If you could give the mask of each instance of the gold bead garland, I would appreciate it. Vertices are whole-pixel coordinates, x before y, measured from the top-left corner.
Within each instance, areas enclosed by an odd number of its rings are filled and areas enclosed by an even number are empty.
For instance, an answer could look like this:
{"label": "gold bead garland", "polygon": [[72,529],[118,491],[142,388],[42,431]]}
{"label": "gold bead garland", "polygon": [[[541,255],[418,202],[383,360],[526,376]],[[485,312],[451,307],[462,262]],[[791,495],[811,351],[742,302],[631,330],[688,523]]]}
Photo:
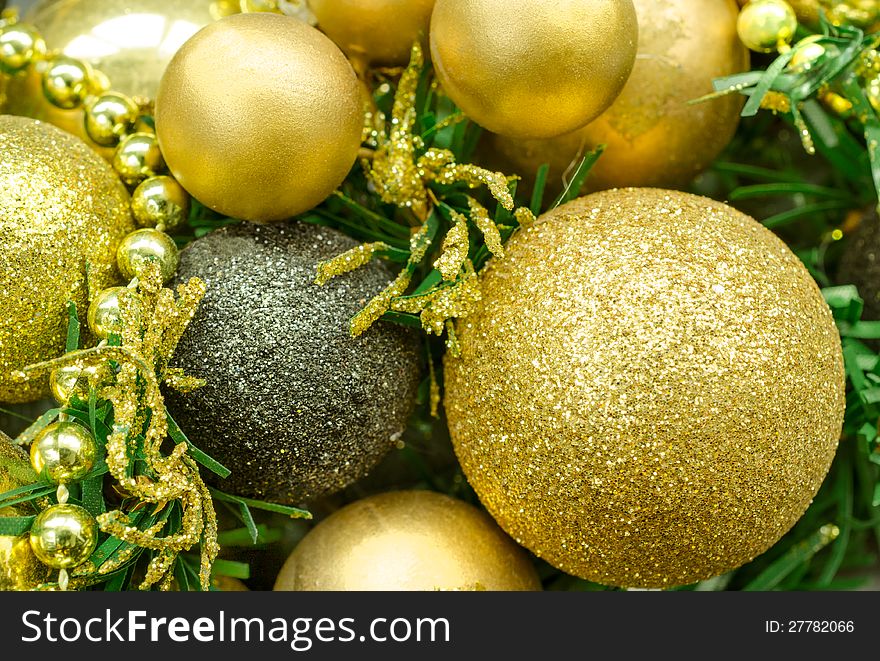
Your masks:
{"label": "gold bead garland", "polygon": [[[62,109],[85,107],[85,133],[99,146],[117,146],[113,164],[118,176],[138,193],[132,198],[132,212],[144,228],[131,233],[119,246],[117,260],[120,271],[132,280],[128,287],[114,287],[93,294],[88,316],[89,329],[101,340],[95,348],[73,351],[57,359],[31,365],[13,375],[22,382],[49,371],[52,392],[62,406],[73,397],[86,398],[89,387],[113,405],[115,423],[106,443],[106,462],[119,490],[140,501],[161,508],[170,501],[179,500],[183,510],[181,531],[169,537],[159,537],[165,519],[143,531],[133,524],[128,513],[118,510],[92,517],[84,508],[68,503],[68,484],[86,476],[96,461],[95,439],[85,427],[64,417],[42,430],[31,446],[33,469],[57,484],[56,501],[37,516],[30,534],[30,545],[41,562],[59,571],[56,588],[81,587],[118,569],[130,558],[132,549],[95,566],[88,560],[96,546],[98,529],[127,543],[156,551],[140,587],[145,590],[158,583],[161,589],[171,589],[173,577],[170,571],[178,554],[201,542],[200,584],[208,590],[212,564],[218,552],[216,517],[210,494],[185,443],[178,443],[168,457],[159,450],[169,433],[160,383],[185,391],[202,385],[166,365],[204,293],[204,284],[196,279],[178,288],[177,295],[161,286],[175,272],[178,256],[175,242],[161,230],[170,230],[187,220],[189,196],[172,177],[160,174],[165,167],[154,134],[136,131],[149,104],[139,106],[126,96],[95,85],[103,77],[80,60],[49,54],[38,32],[6,13],[0,26],[0,72],[19,75],[34,66],[42,66],[43,88],[47,101]],[[144,425],[149,414],[143,447],[145,462],[156,479],[130,475],[133,448],[129,437]],[[107,369],[110,360],[117,365],[115,373]]]}

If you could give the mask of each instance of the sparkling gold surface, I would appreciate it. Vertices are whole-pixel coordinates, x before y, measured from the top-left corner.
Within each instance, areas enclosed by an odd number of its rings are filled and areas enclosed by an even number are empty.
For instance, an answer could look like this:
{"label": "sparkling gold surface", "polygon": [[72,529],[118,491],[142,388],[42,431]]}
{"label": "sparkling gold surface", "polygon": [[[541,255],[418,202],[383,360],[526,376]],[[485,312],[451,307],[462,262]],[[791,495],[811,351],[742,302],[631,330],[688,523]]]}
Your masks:
{"label": "sparkling gold surface", "polygon": [[94,438],[84,426],[74,422],[61,421],[46,426],[35,438],[30,449],[31,464],[35,471],[46,479],[59,484],[65,484],[82,479],[93,468],[97,454],[97,446]]}
{"label": "sparkling gold surface", "polygon": [[118,267],[123,276],[129,279],[139,276],[146,264],[151,263],[157,264],[163,281],[168,281],[174,274],[180,261],[177,246],[172,238],[160,230],[153,228],[144,228],[135,231],[128,235],[120,242],[117,252],[117,261]]}
{"label": "sparkling gold surface", "polygon": [[389,66],[399,66],[407,63],[413,43],[419,40],[426,44],[430,18],[435,0],[309,0],[309,7],[317,19],[319,28],[327,34],[350,58],[370,64]]}
{"label": "sparkling gold surface", "polygon": [[634,64],[638,32],[635,12],[631,0],[605,0],[548,2],[541,0],[437,0],[431,21],[430,36],[432,57],[437,75],[445,91],[466,114],[480,125],[496,133],[521,138],[548,138],[578,129],[607,109],[624,85]]}
{"label": "sparkling gold surface", "polygon": [[378,495],[358,501],[338,511],[317,526],[301,541],[283,567],[276,581],[275,590],[312,591],[335,591],[540,590],[541,586],[534,568],[526,554],[505,535],[488,516],[468,504],[437,493],[424,491],[405,491]]}
{"label": "sparkling gold surface", "polygon": [[80,141],[51,126],[23,118],[0,116],[0,252],[0,287],[4,292],[4,312],[0,327],[0,401],[13,402],[32,401],[47,392],[45,379],[22,384],[12,384],[9,373],[31,363],[55,357],[63,353],[67,326],[67,301],[74,301],[82,315],[86,310],[87,300],[85,264],[90,264],[89,280],[97,290],[118,280],[115,262],[117,243],[134,227],[129,214],[127,193],[109,166]]}
{"label": "sparkling gold surface", "polygon": [[362,110],[358,79],[343,54],[327,37],[298,19],[274,14],[237,14],[214,23],[185,44],[170,65],[160,87],[156,110],[156,126],[162,150],[170,169],[180,184],[200,202],[226,215],[253,221],[281,220],[307,210],[324,200],[342,181],[354,163],[362,136]]}
{"label": "sparkling gold surface", "polygon": [[653,189],[624,189],[587,196],[546,215],[508,241],[504,260],[492,260],[482,279],[483,301],[477,312],[458,325],[461,359],[446,357],[446,407],[452,439],[466,476],[492,515],[514,539],[564,571],[612,586],[664,587],[694,582],[735,568],[767,549],[800,518],[825,476],[837,446],[844,412],[844,375],[840,341],[829,310],[808,272],[782,241],[748,217],[720,203],[687,194]]}
{"label": "sparkling gold surface", "polygon": [[791,6],[784,0],[752,0],[741,10],[737,23],[738,33],[743,43],[750,49],[758,52],[767,53],[773,52],[787,45],[793,38],[798,25],[795,13]]}
{"label": "sparkling gold surface", "polygon": [[184,223],[188,219],[190,207],[190,199],[188,194],[172,177],[164,176],[156,176],[143,181],[132,194],[131,207],[136,222],[141,226],[152,227],[165,231],[171,231]]}
{"label": "sparkling gold surface", "polygon": [[542,163],[549,163],[551,187],[561,189],[564,177],[570,177],[580,158],[587,152],[604,143],[608,147],[591,171],[586,186],[592,190],[629,186],[681,187],[689,182],[715,159],[734,135],[742,104],[741,96],[729,95],[692,106],[688,102],[713,92],[712,79],[749,70],[749,57],[736,32],[737,7],[733,0],[634,0],[639,23],[639,44],[635,67],[625,87],[610,108],[582,130],[547,140],[519,140],[493,135],[486,146],[500,158],[499,166],[532,179]]}
{"label": "sparkling gold surface", "polygon": [[39,514],[34,521],[30,534],[30,544],[34,553],[41,562],[55,569],[69,569],[80,565],[87,560],[97,545],[98,526],[94,518],[83,508],[69,503],[49,506]]}
{"label": "sparkling gold surface", "polygon": [[[16,591],[29,590],[48,580],[50,570],[35,557],[30,547],[27,534],[18,537],[0,536],[0,591]],[[26,454],[17,448],[6,435],[0,432],[0,494],[36,481],[37,477],[29,465]],[[25,506],[0,509],[0,516],[21,516],[34,514]]]}

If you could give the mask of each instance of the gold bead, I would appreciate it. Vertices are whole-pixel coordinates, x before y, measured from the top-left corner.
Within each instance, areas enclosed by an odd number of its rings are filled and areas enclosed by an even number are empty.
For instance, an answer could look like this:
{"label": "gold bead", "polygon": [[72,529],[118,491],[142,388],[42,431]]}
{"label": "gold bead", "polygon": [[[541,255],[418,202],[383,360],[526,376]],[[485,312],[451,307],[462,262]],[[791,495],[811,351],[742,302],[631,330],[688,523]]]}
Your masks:
{"label": "gold bead", "polygon": [[800,41],[794,48],[795,51],[788,65],[788,69],[794,73],[803,73],[810,70],[815,62],[826,54],[826,47],[817,41],[823,37],[820,35],[812,35]]}
{"label": "gold bead", "polygon": [[278,14],[282,13],[280,8],[278,0],[240,0],[240,11],[244,13],[250,12],[263,13],[274,13]]}
{"label": "gold bead", "polygon": [[122,316],[120,304],[120,297],[130,294],[130,290],[125,287],[111,287],[100,292],[92,301],[88,309],[87,318],[88,326],[98,339],[107,339],[113,333],[119,334],[122,330]]}
{"label": "gold bead", "polygon": [[750,49],[757,52],[770,53],[788,45],[795,34],[798,25],[797,18],[793,9],[785,0],[752,0],[741,10],[737,23],[737,30],[741,40]]}
{"label": "gold bead", "polygon": [[98,530],[97,523],[90,513],[82,507],[70,504],[60,504],[51,506],[40,513],[34,520],[30,534],[30,544],[34,553],[41,562],[55,569],[69,569],[79,566],[89,558],[97,544]]}
{"label": "gold bead", "polygon": [[87,107],[84,114],[84,122],[86,133],[97,144],[103,146],[116,146],[123,137],[132,130],[138,118],[139,110],[136,104],[128,97],[114,92],[110,92],[102,95]]}
{"label": "gold bead", "polygon": [[72,109],[80,106],[91,91],[91,73],[89,65],[77,59],[61,55],[54,58],[48,63],[47,69],[43,72],[42,83],[43,92],[47,100],[56,107],[64,109]]}
{"label": "gold bead", "polygon": [[430,23],[430,47],[436,73],[445,93],[476,123],[495,133],[516,138],[550,138],[581,128],[608,108],[623,88],[632,70],[636,58],[638,31],[636,12],[631,0],[596,0],[564,3],[565,10],[561,11],[558,3],[541,0],[436,0]]}
{"label": "gold bead", "polygon": [[74,395],[81,400],[87,401],[89,396],[89,388],[90,380],[97,374],[98,370],[95,366],[81,367],[70,365],[54,369],[50,375],[50,390],[56,401],[60,404],[67,404]]}
{"label": "gold bead", "polygon": [[865,89],[866,95],[871,105],[876,112],[880,113],[880,76],[870,79],[865,85]]}
{"label": "gold bead", "polygon": [[139,132],[127,136],[119,143],[113,158],[113,167],[124,182],[129,185],[135,185],[147,178],[157,175],[165,166],[156,136],[148,133]]}
{"label": "gold bead", "polygon": [[42,430],[36,437],[31,445],[30,454],[31,465],[38,474],[58,484],[65,484],[82,479],[94,466],[97,454],[96,442],[90,431],[78,423],[66,421],[51,424]]}
{"label": "gold bead", "polygon": [[126,236],[119,245],[117,252],[117,262],[120,272],[127,278],[135,278],[147,263],[154,262],[158,264],[163,281],[168,281],[174,274],[180,261],[177,247],[173,239],[162,231],[151,228],[143,228],[135,231]]}
{"label": "gold bead", "polygon": [[139,226],[152,227],[165,231],[170,231],[186,222],[189,216],[190,196],[176,180],[168,176],[157,176],[145,180],[136,188],[132,195],[131,204],[132,213]]}
{"label": "gold bead", "polygon": [[13,74],[23,70],[32,64],[34,60],[46,53],[46,48],[44,40],[34,28],[26,24],[17,23],[0,27],[0,71],[9,74]]}

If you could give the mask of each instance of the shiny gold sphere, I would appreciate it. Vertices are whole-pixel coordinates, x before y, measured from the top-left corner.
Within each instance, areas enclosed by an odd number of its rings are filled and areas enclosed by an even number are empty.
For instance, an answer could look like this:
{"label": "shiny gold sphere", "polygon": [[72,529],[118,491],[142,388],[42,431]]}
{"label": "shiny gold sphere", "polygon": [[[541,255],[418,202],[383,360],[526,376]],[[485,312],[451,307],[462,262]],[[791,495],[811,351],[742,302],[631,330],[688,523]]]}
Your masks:
{"label": "shiny gold sphere", "polygon": [[[26,534],[21,536],[0,536],[0,591],[22,591],[34,589],[49,579],[50,569],[41,563],[32,552],[29,542],[29,538]],[[0,432],[0,494],[36,481],[37,477],[28,463],[26,454],[14,445],[6,435]],[[32,514],[26,506],[0,508],[0,517],[9,516],[24,516]]]}
{"label": "shiny gold sphere", "polygon": [[47,479],[58,484],[65,484],[81,480],[94,466],[97,454],[96,440],[86,428],[76,422],[62,421],[51,424],[43,429],[35,438],[31,445],[30,454],[31,465],[38,474]]}
{"label": "shiny gold sphere", "polygon": [[316,526],[297,546],[281,570],[275,584],[275,591],[398,591],[475,590],[508,591],[540,590],[541,586],[535,570],[526,554],[505,535],[488,516],[468,504],[437,493],[424,491],[405,491],[382,494],[358,501],[338,511]]}
{"label": "shiny gold sphere", "polygon": [[298,19],[272,14],[257,13],[235,15],[214,23],[187,42],[170,65],[161,85],[156,108],[156,128],[165,159],[178,182],[201,203],[226,215],[250,221],[273,221],[296,215],[320,203],[342,182],[355,161],[362,134],[362,117],[359,87],[356,75],[342,53],[327,37]]}
{"label": "shiny gold sphere", "polygon": [[136,104],[127,96],[111,91],[100,96],[86,109],[84,119],[86,132],[91,140],[99,145],[107,147],[115,147],[123,137],[133,130],[139,114],[139,110]]}
{"label": "shiny gold sphere", "polygon": [[389,66],[405,65],[409,60],[411,49],[416,41],[426,42],[431,14],[435,0],[310,0],[309,6],[317,19],[319,28],[323,31],[353,60],[359,60],[366,64]]}
{"label": "shiny gold sphere", "polygon": [[513,538],[561,570],[604,584],[631,587],[667,587],[695,582],[734,569],[768,549],[798,520],[819,488],[835,454],[845,407],[845,382],[839,334],[817,285],[797,257],[777,237],[749,217],[721,203],[684,193],[651,189],[619,189],[583,197],[541,217],[537,223],[513,236],[505,246],[506,258],[492,261],[483,275],[481,308],[457,326],[462,358],[446,357],[446,409],[452,441],[465,474],[489,512]]}
{"label": "shiny gold sphere", "polygon": [[123,329],[122,306],[121,299],[132,292],[126,287],[118,286],[102,290],[90,303],[87,315],[87,322],[90,329],[96,337],[103,340],[108,339],[111,334],[119,334]]}
{"label": "shiny gold sphere", "polygon": [[132,192],[131,209],[136,222],[143,227],[153,227],[165,231],[170,231],[184,224],[188,219],[190,207],[190,196],[172,177],[164,176],[157,176],[145,180]]}
{"label": "shiny gold sphere", "polygon": [[737,23],[737,30],[741,40],[748,48],[757,52],[770,53],[789,43],[793,38],[798,25],[796,15],[790,4],[784,0],[752,0],[741,10]]}
{"label": "shiny gold sphere", "polygon": [[89,281],[96,289],[117,283],[116,251],[119,241],[135,227],[130,217],[128,195],[111,168],[82,142],[50,125],[19,117],[0,116],[0,252],[0,287],[4,292],[4,312],[0,325],[0,401],[13,402],[32,401],[47,393],[47,380],[36,379],[24,384],[15,383],[9,373],[30,364],[60,356],[64,352],[68,318],[67,303],[72,300],[82,313],[87,305],[86,267],[89,263]]}
{"label": "shiny gold sphere", "polygon": [[48,62],[48,66],[43,73],[42,84],[43,93],[48,101],[53,105],[62,109],[69,110],[81,106],[91,89],[91,72],[87,64],[79,60],[64,56],[57,56]]}
{"label": "shiny gold sphere", "polygon": [[638,31],[635,11],[631,0],[594,0],[583,2],[552,3],[545,0],[520,0],[513,4],[506,0],[437,0],[432,16],[430,30],[431,53],[437,75],[446,93],[471,119],[492,132],[516,138],[547,138],[570,132],[583,126],[607,109],[623,88],[635,62]]}
{"label": "shiny gold sphere", "polygon": [[737,8],[733,0],[634,0],[639,26],[638,58],[628,82],[610,108],[583,129],[547,140],[517,140],[501,136],[489,136],[483,149],[488,159],[497,158],[499,169],[518,173],[530,182],[542,163],[550,164],[549,191],[561,190],[584,154],[602,143],[607,149],[591,171],[586,186],[592,190],[631,186],[683,187],[713,162],[732,137],[736,129],[742,104],[741,96],[731,95],[694,105],[688,103],[713,91],[712,79],[749,70],[749,56],[736,33]]}
{"label": "shiny gold sphere", "polygon": [[800,41],[794,48],[794,52],[787,68],[794,73],[803,73],[810,70],[816,61],[825,56],[827,51],[826,46],[818,42],[822,35],[812,35]]}
{"label": "shiny gold sphere", "polygon": [[165,168],[165,162],[156,136],[148,133],[138,132],[127,136],[121,140],[115,151],[112,163],[114,169],[122,180],[129,185],[136,185],[147,178],[155,176]]}
{"label": "shiny gold sphere", "polygon": [[210,0],[41,0],[23,15],[23,20],[34,25],[42,34],[50,49],[56,49],[67,56],[79,59],[106,74],[112,84],[112,89],[127,96],[155,99],[161,77],[168,63],[183,43],[200,29],[213,21]]}
{"label": "shiny gold sphere", "polygon": [[30,534],[30,545],[38,559],[53,569],[69,569],[79,566],[87,560],[96,547],[98,535],[97,523],[90,513],[82,507],[70,504],[59,504],[48,507],[37,516],[33,523]]}
{"label": "shiny gold sphere", "polygon": [[75,364],[57,368],[51,372],[49,382],[51,392],[57,403],[62,404],[68,404],[73,396],[85,402],[89,397],[90,379],[95,379],[98,372],[98,368],[91,366],[79,368]]}
{"label": "shiny gold sphere", "polygon": [[17,23],[3,26],[0,30],[0,72],[10,74],[18,73],[29,66],[46,51],[45,41],[33,27],[26,24]]}
{"label": "shiny gold sphere", "polygon": [[179,256],[177,247],[173,239],[163,232],[152,228],[144,228],[135,231],[127,236],[120,242],[117,254],[117,261],[120,272],[127,278],[133,278],[139,275],[146,264],[151,263],[158,264],[163,281],[169,280],[174,274],[179,263]]}

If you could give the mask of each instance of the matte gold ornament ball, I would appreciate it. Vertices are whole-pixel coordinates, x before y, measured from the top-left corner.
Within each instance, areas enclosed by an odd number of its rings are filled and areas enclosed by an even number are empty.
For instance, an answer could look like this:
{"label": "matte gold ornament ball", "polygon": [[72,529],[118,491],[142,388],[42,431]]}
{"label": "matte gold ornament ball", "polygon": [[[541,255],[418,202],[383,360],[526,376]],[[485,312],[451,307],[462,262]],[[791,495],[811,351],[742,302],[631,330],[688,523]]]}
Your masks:
{"label": "matte gold ornament ball", "polygon": [[[210,0],[40,0],[22,15],[22,22],[34,25],[44,38],[48,48],[69,57],[81,60],[108,77],[114,91],[132,97],[155,99],[162,74],[175,53],[186,40],[215,18]],[[41,75],[34,69],[11,80],[9,86],[9,105],[5,112],[45,120],[83,139],[87,138],[83,109],[65,110],[54,107],[45,98],[41,90]],[[100,149],[108,160],[113,154],[109,149]]]}
{"label": "matte gold ornament ball", "polygon": [[10,373],[33,363],[57,357],[64,352],[68,317],[67,302],[73,300],[82,316],[87,307],[86,266],[88,261],[90,282],[96,290],[114,284],[119,277],[116,267],[116,248],[121,239],[134,228],[129,211],[128,194],[110,167],[81,141],[48,124],[20,117],[0,116],[0,290],[4,291],[4,308],[0,326],[0,401],[9,402],[33,401],[48,392],[46,379],[20,384],[12,382]]}
{"label": "matte gold ornament ball", "polygon": [[409,60],[411,48],[416,41],[426,41],[434,0],[309,0],[309,7],[317,19],[319,28],[328,36],[353,60],[358,60],[366,64],[388,66],[398,66],[406,64]]}
{"label": "matte gold ornament ball", "polygon": [[749,70],[749,57],[736,32],[738,10],[734,0],[634,0],[639,23],[638,58],[628,82],[610,108],[583,129],[548,140],[519,140],[493,135],[488,140],[486,157],[499,159],[498,167],[516,172],[530,180],[544,162],[550,165],[549,182],[556,188],[561,188],[563,179],[571,175],[582,155],[604,143],[607,149],[590,172],[586,186],[593,190],[631,186],[683,187],[709,165],[729,142],[737,128],[742,99],[733,94],[695,105],[688,103],[714,91],[711,80]]}
{"label": "matte gold ornament ball", "polygon": [[513,543],[486,514],[463,502],[438,493],[423,491],[402,491],[383,494],[360,500],[338,511],[316,526],[298,545],[282,568],[275,585],[275,591],[392,591],[481,590],[506,591],[541,590],[541,585],[534,568],[524,551]]}
{"label": "matte gold ornament ball", "polygon": [[607,109],[623,88],[635,62],[638,28],[632,0],[567,0],[553,3],[539,0],[437,0],[431,19],[430,38],[432,57],[437,75],[446,93],[471,119],[492,132],[516,138],[546,138],[570,132],[583,126]]}
{"label": "matte gold ornament ball", "polygon": [[296,18],[266,13],[233,15],[210,25],[187,42],[172,61],[161,83],[156,108],[156,130],[166,163],[178,182],[200,202],[226,215],[250,221],[272,221],[294,216],[320,203],[341,183],[354,163],[360,144],[362,129],[362,107],[358,80],[346,57],[325,35]]}
{"label": "matte gold ornament ball", "polygon": [[[30,590],[49,580],[50,569],[41,563],[32,552],[29,542],[29,538],[26,534],[19,536],[0,536],[0,591],[17,591]],[[0,432],[0,494],[36,481],[37,477],[29,465],[26,454],[14,445],[6,435]],[[33,514],[28,507],[23,506],[0,508],[0,517],[11,516],[25,516]]]}
{"label": "matte gold ornament ball", "polygon": [[684,193],[651,189],[617,189],[581,198],[545,215],[507,242],[505,259],[492,261],[482,278],[481,308],[457,327],[463,357],[446,359],[446,407],[453,443],[466,476],[491,514],[514,539],[565,572],[605,584],[630,587],[667,587],[695,582],[736,568],[769,548],[798,520],[817,491],[835,454],[845,408],[843,363],[839,335],[819,289],[796,256],[777,237],[749,217],[721,203]]}

